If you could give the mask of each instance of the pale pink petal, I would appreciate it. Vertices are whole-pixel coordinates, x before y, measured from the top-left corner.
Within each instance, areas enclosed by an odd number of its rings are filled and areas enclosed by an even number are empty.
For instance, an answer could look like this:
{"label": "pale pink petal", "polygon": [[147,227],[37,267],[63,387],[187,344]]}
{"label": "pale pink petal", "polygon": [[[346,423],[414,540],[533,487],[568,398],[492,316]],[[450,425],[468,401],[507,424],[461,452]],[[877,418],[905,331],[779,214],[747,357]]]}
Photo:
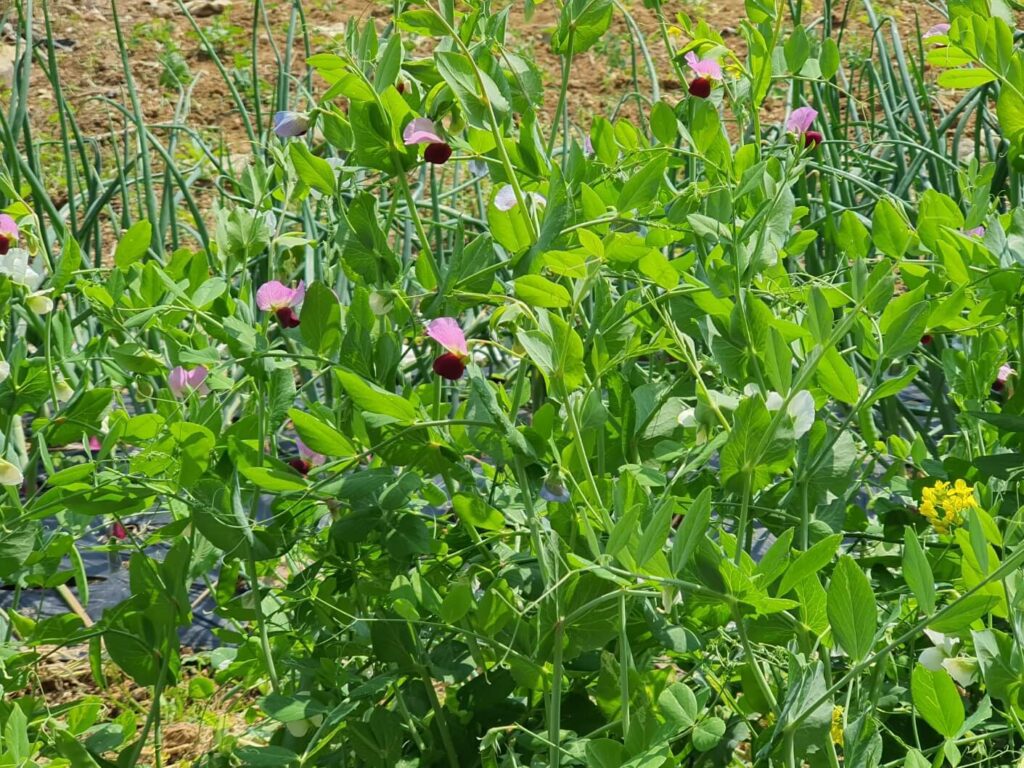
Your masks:
{"label": "pale pink petal", "polygon": [[11,240],[16,240],[19,235],[19,229],[15,220],[9,214],[0,214],[0,235],[4,235]]}
{"label": "pale pink petal", "polygon": [[207,394],[209,390],[205,383],[208,373],[207,369],[203,366],[199,366],[187,373],[187,381],[188,385],[192,390],[202,394]]}
{"label": "pale pink petal", "polygon": [[176,397],[180,397],[184,391],[187,384],[188,375],[183,367],[178,366],[171,369],[168,376],[168,385],[172,393]]}
{"label": "pale pink petal", "polygon": [[291,306],[296,294],[295,290],[275,280],[263,284],[258,290],[256,296],[256,303],[260,310],[267,311],[281,309]]}
{"label": "pale pink petal", "polygon": [[296,437],[296,445],[298,450],[299,456],[315,466],[322,465],[326,460],[325,456],[316,452],[311,449],[300,439]]}
{"label": "pale pink petal", "polygon": [[986,230],[984,226],[979,226],[966,231],[965,234],[969,236],[978,237],[982,237],[986,234]]}
{"label": "pale pink petal", "polygon": [[426,144],[443,142],[437,131],[436,127],[432,121],[426,118],[415,118],[406,126],[403,132],[403,140],[406,145]]}
{"label": "pale pink petal", "polygon": [[466,340],[463,332],[454,318],[448,317],[441,317],[431,321],[427,328],[427,334],[444,347],[447,351],[467,356],[468,350]]}
{"label": "pale pink petal", "polygon": [[685,59],[689,67],[696,75],[706,78],[722,80],[723,74],[720,64],[715,60],[710,58],[700,59],[692,50],[686,54]]}
{"label": "pale pink petal", "polygon": [[294,291],[293,297],[291,303],[291,307],[298,307],[304,300],[306,289],[304,281],[300,281],[297,287]]}
{"label": "pale pink petal", "polygon": [[508,211],[516,206],[517,200],[512,186],[507,184],[499,189],[494,199],[494,205],[500,211]]}
{"label": "pale pink petal", "polygon": [[951,27],[950,23],[938,23],[929,28],[922,37],[922,39],[927,39],[947,35]]}
{"label": "pale pink petal", "polygon": [[797,108],[792,112],[787,123],[787,130],[795,133],[802,134],[808,131],[813,123],[818,114],[817,110],[808,106]]}
{"label": "pale pink petal", "polygon": [[1016,374],[1016,372],[1009,364],[1005,364],[1000,367],[997,377],[998,381],[1005,384],[1010,377]]}

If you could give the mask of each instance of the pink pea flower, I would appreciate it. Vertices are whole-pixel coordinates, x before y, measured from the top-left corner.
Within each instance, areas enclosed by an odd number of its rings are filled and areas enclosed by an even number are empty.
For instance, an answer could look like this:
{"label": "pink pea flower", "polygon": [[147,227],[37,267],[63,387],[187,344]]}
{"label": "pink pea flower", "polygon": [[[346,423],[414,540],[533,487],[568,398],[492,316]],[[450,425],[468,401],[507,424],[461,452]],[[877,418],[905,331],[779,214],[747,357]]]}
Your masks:
{"label": "pink pea flower", "polygon": [[435,359],[433,366],[434,372],[443,378],[454,381],[462,377],[468,360],[468,348],[464,333],[454,318],[448,317],[441,317],[431,321],[427,328],[427,335],[440,344],[446,351]]}
{"label": "pink pea flower", "polygon": [[280,111],[275,114],[273,120],[273,129],[276,135],[281,138],[285,138],[298,137],[304,135],[309,129],[311,122],[308,114],[300,112],[290,111]]}
{"label": "pink pea flower", "polygon": [[263,284],[256,292],[256,302],[259,309],[263,311],[269,311],[274,313],[283,328],[293,328],[300,325],[300,319],[293,309],[301,304],[304,299],[305,291],[304,282],[300,281],[297,287],[293,289],[275,280]]}
{"label": "pink pea flower", "polygon": [[685,57],[686,63],[696,76],[688,85],[688,90],[691,95],[700,98],[706,98],[710,95],[713,85],[713,81],[722,79],[723,75],[720,64],[712,58],[700,58],[691,50]]}
{"label": "pink pea flower", "polygon": [[[494,199],[494,205],[500,211],[508,211],[515,207],[518,202],[513,188],[510,184],[506,184],[499,189]],[[544,196],[536,192],[525,192],[524,197],[533,201],[537,205],[541,206],[546,205],[547,200]]]}
{"label": "pink pea flower", "polygon": [[90,453],[99,453],[102,449],[102,443],[97,436],[94,435],[89,437],[87,444],[87,448]]}
{"label": "pink pea flower", "polygon": [[983,226],[979,226],[965,231],[966,235],[980,238],[985,236],[986,232],[986,228]]}
{"label": "pink pea flower", "polygon": [[951,27],[949,23],[942,22],[944,23],[938,23],[932,26],[926,31],[922,37],[923,40],[947,35]]}
{"label": "pink pea flower", "polygon": [[6,214],[0,214],[0,255],[5,255],[9,252],[11,245],[17,242],[19,238],[19,229],[15,220],[10,216]]}
{"label": "pink pea flower", "polygon": [[438,134],[435,124],[430,120],[426,118],[414,118],[410,123],[406,125],[403,134],[404,143],[408,146],[422,144],[429,144],[443,141],[442,137]]}
{"label": "pink pea flower", "polygon": [[300,439],[296,438],[296,446],[299,455],[288,462],[291,467],[301,475],[306,476],[313,467],[322,465],[326,460],[325,456],[316,452],[311,449]]}
{"label": "pink pea flower", "polygon": [[424,154],[424,159],[428,162],[439,165],[444,164],[451,157],[452,148],[439,134],[438,130],[433,122],[426,118],[414,118],[405,128],[403,132],[404,143],[408,146],[427,144]]}
{"label": "pink pea flower", "polygon": [[168,377],[168,385],[174,397],[180,397],[184,394],[195,392],[201,395],[209,394],[209,389],[205,382],[208,375],[207,369],[203,366],[199,366],[191,370],[187,370],[181,366],[176,366],[170,370]]}
{"label": "pink pea flower", "polygon": [[823,141],[823,136],[819,131],[811,130],[811,126],[818,115],[818,111],[808,105],[796,109],[791,114],[787,122],[787,130],[803,137],[805,147],[814,148]]}
{"label": "pink pea flower", "polygon": [[122,540],[126,539],[128,534],[126,529],[123,524],[119,522],[115,522],[111,527],[110,535],[117,540]]}
{"label": "pink pea flower", "polygon": [[1016,371],[1008,364],[1003,364],[998,371],[996,379],[992,386],[992,390],[997,393],[1005,390],[1010,378],[1016,375]]}

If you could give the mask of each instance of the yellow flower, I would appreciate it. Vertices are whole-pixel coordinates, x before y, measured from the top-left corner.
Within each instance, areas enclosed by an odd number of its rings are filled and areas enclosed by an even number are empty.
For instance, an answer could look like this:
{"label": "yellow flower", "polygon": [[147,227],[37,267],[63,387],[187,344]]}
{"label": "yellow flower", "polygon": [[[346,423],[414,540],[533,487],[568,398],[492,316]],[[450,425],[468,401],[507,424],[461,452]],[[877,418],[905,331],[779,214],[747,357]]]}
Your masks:
{"label": "yellow flower", "polygon": [[844,742],[843,725],[843,717],[844,707],[837,705],[833,708],[830,734],[833,744],[842,747]]}
{"label": "yellow flower", "polygon": [[681,37],[684,31],[677,26],[673,25],[669,26],[667,31],[670,36],[677,37]]}
{"label": "yellow flower", "polygon": [[945,481],[937,481],[930,487],[923,488],[920,512],[939,534],[948,534],[952,528],[962,524],[965,511],[977,507],[973,487],[966,484],[964,480],[958,478],[953,485]]}

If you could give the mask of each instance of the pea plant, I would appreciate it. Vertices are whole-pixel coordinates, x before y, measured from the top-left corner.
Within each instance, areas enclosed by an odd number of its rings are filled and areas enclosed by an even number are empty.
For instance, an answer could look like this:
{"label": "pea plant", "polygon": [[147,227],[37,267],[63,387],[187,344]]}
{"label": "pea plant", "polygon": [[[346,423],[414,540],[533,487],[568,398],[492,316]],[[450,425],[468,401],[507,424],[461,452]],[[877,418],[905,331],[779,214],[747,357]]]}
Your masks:
{"label": "pea plant", "polygon": [[[163,739],[188,697],[235,699],[236,724],[191,765],[667,768],[671,766],[1011,766],[1024,745],[1024,534],[1022,523],[1024,292],[1024,51],[1011,9],[999,0],[947,0],[944,22],[911,33],[864,2],[869,54],[850,57],[831,3],[819,19],[804,5],[750,1],[733,37],[652,1],[649,39],[629,6],[613,0],[566,0],[548,42],[561,69],[545,73],[515,40],[517,13],[484,0],[397,3],[385,24],[351,22],[344,37],[318,50],[299,38],[304,9],[296,2],[275,88],[243,94],[198,20],[190,20],[244,122],[252,152],[242,169],[187,123],[188,85],[180,82],[179,123],[164,131],[145,122],[118,24],[129,104],[111,104],[126,128],[115,154],[94,146],[61,96],[48,12],[44,45],[25,47],[0,144],[0,577],[9,597],[0,626],[0,760],[5,765],[126,766],[169,762]],[[580,116],[569,86],[597,43],[624,33],[636,69],[631,91],[609,95],[607,112]],[[40,70],[57,94],[64,200],[58,203],[30,130],[28,76]],[[48,699],[43,663],[56,652],[79,652],[99,693],[71,702]],[[93,610],[86,559],[100,552],[128,574],[122,600]],[[216,648],[199,651],[182,641],[204,599],[217,619]],[[32,597],[57,590],[68,609],[44,616]],[[132,707],[114,701],[116,679],[145,692]],[[261,10],[257,2],[250,60],[259,65]]]}

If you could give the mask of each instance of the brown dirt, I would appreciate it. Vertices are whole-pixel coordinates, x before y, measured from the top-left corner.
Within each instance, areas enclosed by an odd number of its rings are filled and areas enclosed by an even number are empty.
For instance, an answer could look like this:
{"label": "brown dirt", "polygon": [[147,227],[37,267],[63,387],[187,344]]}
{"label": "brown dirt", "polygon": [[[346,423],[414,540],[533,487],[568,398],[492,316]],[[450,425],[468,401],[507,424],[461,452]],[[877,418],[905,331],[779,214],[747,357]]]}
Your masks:
{"label": "brown dirt", "polygon": [[[131,50],[131,67],[146,118],[156,124],[172,122],[177,93],[161,81],[161,52],[168,41],[178,49],[196,79],[188,122],[205,133],[222,138],[230,153],[242,153],[248,149],[241,119],[234,112],[227,87],[214,64],[202,55],[196,34],[171,0],[117,0],[118,14]],[[125,80],[112,31],[113,13],[108,0],[58,0],[51,5],[56,37],[74,41],[74,50],[57,55],[65,95],[75,107],[77,119],[87,136],[103,136],[123,128],[124,119],[105,99],[128,105]],[[627,22],[617,12],[612,30],[594,48],[575,59],[569,89],[570,114],[582,125],[588,125],[590,115],[606,113],[625,89],[632,86],[635,66],[637,79],[645,88],[650,84],[643,61],[631,55]],[[537,7],[528,23],[518,5],[510,20],[514,46],[534,60],[545,74],[546,112],[553,112],[560,76],[560,62],[550,49],[549,37],[557,22],[558,10],[551,2]],[[364,0],[306,0],[305,9],[307,27],[315,50],[329,46],[342,34],[347,20],[377,18],[380,27],[390,15],[390,4]],[[676,1],[662,5],[669,20],[682,10],[723,32],[727,43],[743,55],[743,43],[735,28],[744,14],[743,0],[720,0],[695,4]],[[664,97],[671,101],[681,97],[680,85],[665,48],[654,11],[637,2],[625,4],[646,38]],[[235,1],[225,13],[198,21],[207,32],[222,37],[228,56],[247,53],[253,3]],[[54,98],[41,70],[34,75],[33,110],[38,135],[55,135]],[[291,2],[265,2],[270,25],[279,44],[287,35]],[[878,11],[891,13],[906,32],[912,32],[919,7],[904,1]],[[265,30],[261,36],[260,76],[269,82],[277,75]],[[851,33],[866,49],[870,34],[857,12],[851,12]],[[923,7],[920,23],[925,28],[937,19],[935,12]],[[805,10],[805,19],[812,19],[818,10]]]}

